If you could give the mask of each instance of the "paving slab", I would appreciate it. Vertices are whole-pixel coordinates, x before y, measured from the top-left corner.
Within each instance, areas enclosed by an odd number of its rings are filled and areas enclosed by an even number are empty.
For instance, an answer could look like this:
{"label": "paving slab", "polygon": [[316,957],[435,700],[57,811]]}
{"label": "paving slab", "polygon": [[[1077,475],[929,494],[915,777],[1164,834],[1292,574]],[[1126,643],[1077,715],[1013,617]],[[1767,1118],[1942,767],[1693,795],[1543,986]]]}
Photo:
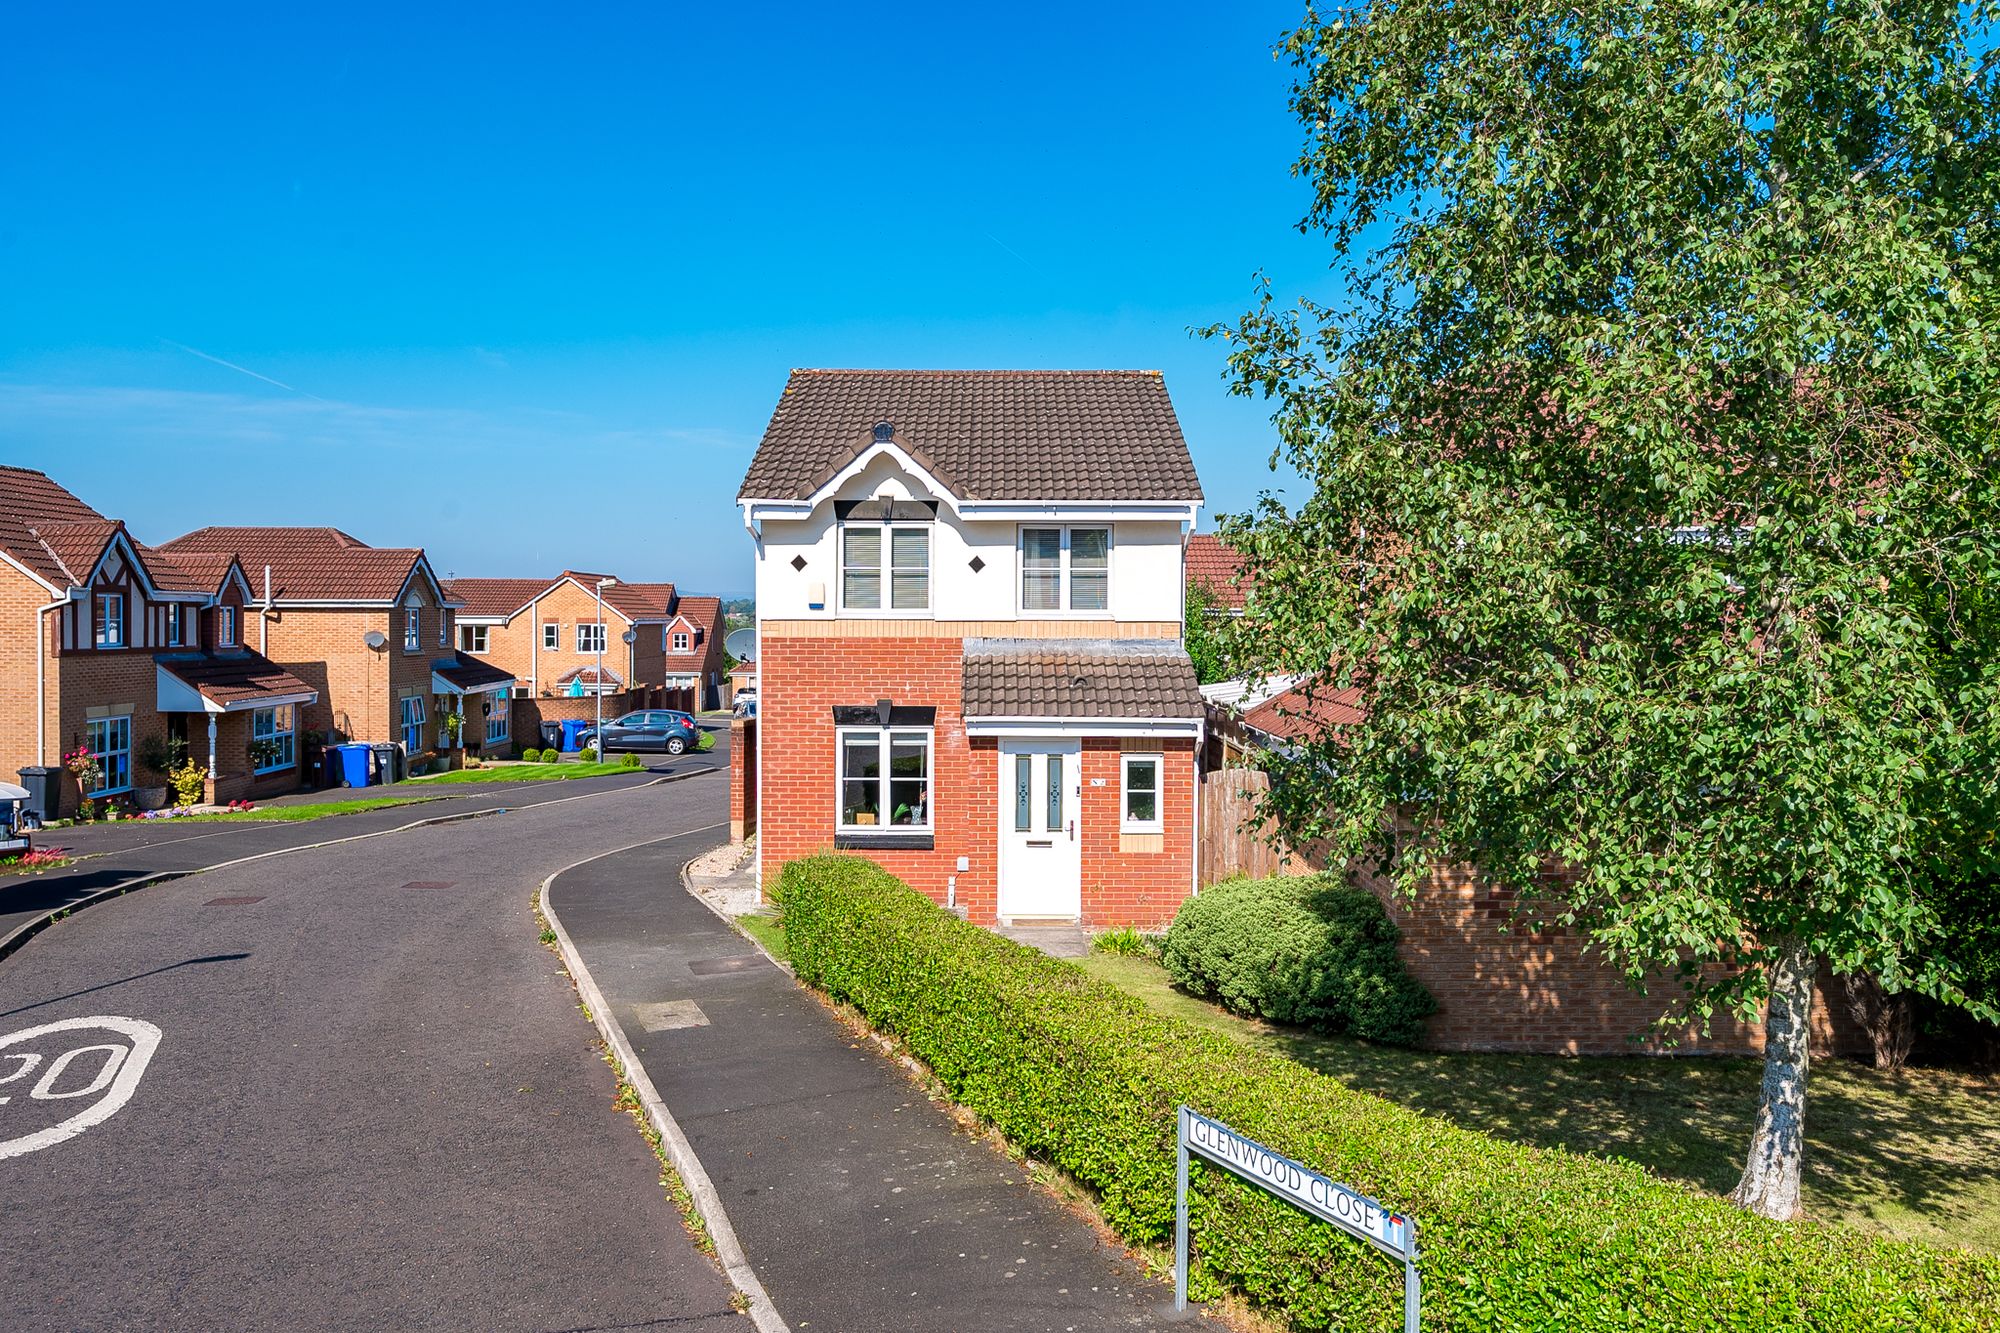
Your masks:
{"label": "paving slab", "polygon": [[711,836],[653,843],[564,872],[549,889],[549,900],[716,1187],[739,1239],[779,1312],[794,1331],[1076,1330],[1149,1328],[1174,1322],[1171,1291],[1031,1181],[1026,1172],[927,1099],[899,1065],[848,1031],[809,993],[680,886],[680,867],[715,840]]}

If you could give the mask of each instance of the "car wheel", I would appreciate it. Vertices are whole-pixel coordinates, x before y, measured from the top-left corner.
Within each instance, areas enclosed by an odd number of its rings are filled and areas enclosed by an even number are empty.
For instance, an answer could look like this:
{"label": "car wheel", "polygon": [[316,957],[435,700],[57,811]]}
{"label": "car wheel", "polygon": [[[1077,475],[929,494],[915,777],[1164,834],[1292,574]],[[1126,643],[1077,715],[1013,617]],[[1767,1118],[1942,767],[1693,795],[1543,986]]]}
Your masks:
{"label": "car wheel", "polygon": [[686,751],[686,743],[680,736],[674,736],[667,739],[664,746],[666,754],[678,756]]}

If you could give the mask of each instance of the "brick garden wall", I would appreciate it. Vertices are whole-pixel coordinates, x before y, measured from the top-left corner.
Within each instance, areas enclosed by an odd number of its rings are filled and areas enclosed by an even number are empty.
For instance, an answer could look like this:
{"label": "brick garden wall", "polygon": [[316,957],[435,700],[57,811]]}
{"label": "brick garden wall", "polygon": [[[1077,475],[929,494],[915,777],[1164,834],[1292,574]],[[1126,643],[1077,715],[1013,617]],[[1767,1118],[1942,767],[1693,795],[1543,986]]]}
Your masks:
{"label": "brick garden wall", "polygon": [[730,838],[733,843],[741,843],[757,832],[756,817],[757,813],[756,758],[758,727],[755,719],[735,718],[730,723],[730,787],[729,806]]}

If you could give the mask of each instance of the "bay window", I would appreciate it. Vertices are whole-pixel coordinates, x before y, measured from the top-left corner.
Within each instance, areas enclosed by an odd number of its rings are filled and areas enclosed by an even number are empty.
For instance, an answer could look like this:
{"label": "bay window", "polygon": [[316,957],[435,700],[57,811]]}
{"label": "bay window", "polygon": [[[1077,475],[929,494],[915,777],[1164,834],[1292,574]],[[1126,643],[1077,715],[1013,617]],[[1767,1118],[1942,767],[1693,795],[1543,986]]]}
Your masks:
{"label": "bay window", "polygon": [[1110,529],[1106,527],[1023,527],[1020,539],[1021,574],[1020,605],[1025,612],[1103,612],[1108,610]]}
{"label": "bay window", "polygon": [[98,772],[96,784],[91,790],[83,792],[84,797],[96,797],[128,791],[131,786],[131,716],[123,716],[88,719],[85,725],[85,747],[96,761]]}
{"label": "bay window", "polygon": [[261,774],[292,768],[296,763],[296,743],[295,710],[291,704],[253,710],[252,718],[252,748],[255,772]]}

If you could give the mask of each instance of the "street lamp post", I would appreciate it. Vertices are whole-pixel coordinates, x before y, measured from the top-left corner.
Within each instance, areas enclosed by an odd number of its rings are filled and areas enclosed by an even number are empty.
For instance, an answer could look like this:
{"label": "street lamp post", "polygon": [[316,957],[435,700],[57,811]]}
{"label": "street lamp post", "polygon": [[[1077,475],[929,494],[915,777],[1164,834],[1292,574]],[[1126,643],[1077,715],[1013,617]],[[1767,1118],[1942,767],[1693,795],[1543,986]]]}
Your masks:
{"label": "street lamp post", "polygon": [[602,592],[608,586],[617,586],[617,578],[608,577],[597,580],[596,585],[597,618],[595,647],[596,651],[596,674],[594,694],[595,727],[593,732],[594,744],[599,762],[603,761],[605,753],[602,735],[602,708],[603,658],[606,636],[606,630],[603,614]]}

